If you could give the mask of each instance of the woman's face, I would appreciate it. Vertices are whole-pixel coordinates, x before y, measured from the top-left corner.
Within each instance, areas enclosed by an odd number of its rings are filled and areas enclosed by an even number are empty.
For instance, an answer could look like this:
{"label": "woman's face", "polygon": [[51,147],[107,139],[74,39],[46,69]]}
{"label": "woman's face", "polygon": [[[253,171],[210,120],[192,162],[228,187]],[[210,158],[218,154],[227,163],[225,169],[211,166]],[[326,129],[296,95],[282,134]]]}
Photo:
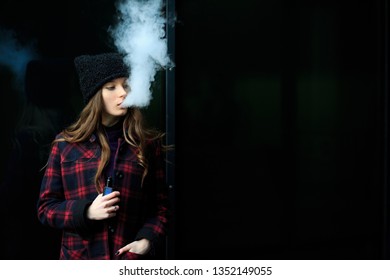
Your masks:
{"label": "woman's face", "polygon": [[102,90],[102,94],[104,110],[103,109],[102,121],[105,126],[112,126],[118,121],[120,117],[125,115],[128,109],[129,108],[122,108],[121,105],[127,95],[129,88],[127,84],[127,78],[117,78],[103,85]]}

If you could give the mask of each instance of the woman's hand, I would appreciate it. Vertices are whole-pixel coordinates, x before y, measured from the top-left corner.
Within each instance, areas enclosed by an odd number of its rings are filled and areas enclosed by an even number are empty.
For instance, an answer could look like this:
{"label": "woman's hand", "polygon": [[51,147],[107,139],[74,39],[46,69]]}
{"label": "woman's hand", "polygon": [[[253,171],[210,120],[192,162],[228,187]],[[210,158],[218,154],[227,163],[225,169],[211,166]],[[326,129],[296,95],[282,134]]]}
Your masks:
{"label": "woman's hand", "polygon": [[98,195],[92,203],[87,210],[87,218],[91,219],[92,220],[101,220],[109,218],[116,216],[116,213],[120,207],[116,204],[120,201],[119,197],[120,193],[118,191],[114,191],[114,192],[104,196],[101,194]]}
{"label": "woman's hand", "polygon": [[135,253],[140,255],[144,255],[148,253],[150,249],[151,245],[149,240],[144,238],[137,241],[134,241],[118,250],[116,253],[117,256],[122,254],[123,253],[130,252]]}

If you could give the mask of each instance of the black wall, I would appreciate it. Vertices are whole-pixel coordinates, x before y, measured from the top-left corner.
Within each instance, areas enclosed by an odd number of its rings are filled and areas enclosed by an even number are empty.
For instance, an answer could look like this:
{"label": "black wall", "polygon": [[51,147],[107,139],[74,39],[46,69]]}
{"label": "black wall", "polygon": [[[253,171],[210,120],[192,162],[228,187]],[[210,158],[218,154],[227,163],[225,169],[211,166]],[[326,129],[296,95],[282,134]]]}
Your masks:
{"label": "black wall", "polygon": [[[175,48],[176,135],[174,200],[175,222],[170,233],[175,243],[168,242],[170,258],[183,259],[387,259],[387,79],[387,27],[388,1],[310,1],[298,0],[252,1],[201,1],[176,1]],[[32,43],[38,62],[31,62],[21,83],[8,64],[0,62],[0,92],[3,126],[0,170],[1,196],[8,198],[1,211],[8,213],[4,221],[1,255],[2,259],[57,259],[59,236],[54,232],[42,229],[35,219],[33,210],[42,174],[39,170],[45,162],[45,148],[55,132],[75,118],[82,105],[72,67],[72,59],[79,54],[110,50],[114,47],[106,31],[115,21],[115,1],[68,1],[58,5],[48,1],[1,1],[0,8],[0,30],[12,30],[22,46]],[[149,113],[152,123],[163,127],[164,101],[157,94]],[[54,72],[53,68],[64,73],[52,76],[53,83],[26,83],[28,74],[35,82]],[[25,255],[22,245],[27,241],[35,241],[35,254]],[[60,98],[43,105],[54,92]],[[14,141],[22,144],[18,152],[12,149]],[[0,45],[5,43],[6,36],[0,32]],[[55,114],[55,123],[45,122]],[[45,108],[36,113],[35,107]],[[164,90],[157,85],[156,92]],[[157,83],[164,78],[159,74]]]}
{"label": "black wall", "polygon": [[176,52],[177,64],[177,157],[178,229],[177,256],[181,258],[212,259],[376,259],[384,257],[385,203],[384,141],[387,129],[384,125],[385,87],[385,32],[385,1],[206,1],[181,1],[176,4],[178,15]]}

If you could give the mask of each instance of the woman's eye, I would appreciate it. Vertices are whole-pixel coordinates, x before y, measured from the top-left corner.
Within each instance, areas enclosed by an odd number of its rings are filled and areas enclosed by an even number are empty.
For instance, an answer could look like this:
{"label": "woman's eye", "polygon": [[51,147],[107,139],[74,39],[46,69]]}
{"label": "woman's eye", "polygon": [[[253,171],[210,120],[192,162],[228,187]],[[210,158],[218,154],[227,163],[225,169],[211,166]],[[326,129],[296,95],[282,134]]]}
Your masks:
{"label": "woman's eye", "polygon": [[111,91],[116,89],[115,88],[114,86],[113,86],[108,86],[105,88]]}

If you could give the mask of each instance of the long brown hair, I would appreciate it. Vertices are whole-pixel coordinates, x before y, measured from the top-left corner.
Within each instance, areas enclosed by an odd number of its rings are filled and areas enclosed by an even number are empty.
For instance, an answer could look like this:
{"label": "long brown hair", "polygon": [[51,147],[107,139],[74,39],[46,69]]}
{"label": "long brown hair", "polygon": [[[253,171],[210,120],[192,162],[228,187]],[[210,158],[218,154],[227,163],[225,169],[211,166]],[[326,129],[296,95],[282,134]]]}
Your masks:
{"label": "long brown hair", "polygon": [[[101,193],[103,188],[102,173],[110,158],[110,148],[106,136],[102,122],[103,103],[102,92],[100,89],[91,99],[81,112],[78,119],[72,124],[63,130],[61,134],[63,138],[57,138],[53,143],[65,141],[71,143],[75,143],[88,141],[92,134],[95,133],[101,146],[101,157],[94,180],[97,191]],[[165,134],[154,129],[148,128],[145,126],[141,110],[135,107],[130,107],[124,117],[123,126],[123,133],[125,141],[137,150],[137,157],[140,165],[144,167],[142,183],[148,172],[148,162],[145,153],[146,142],[150,140],[154,140],[159,138],[163,138]]]}

